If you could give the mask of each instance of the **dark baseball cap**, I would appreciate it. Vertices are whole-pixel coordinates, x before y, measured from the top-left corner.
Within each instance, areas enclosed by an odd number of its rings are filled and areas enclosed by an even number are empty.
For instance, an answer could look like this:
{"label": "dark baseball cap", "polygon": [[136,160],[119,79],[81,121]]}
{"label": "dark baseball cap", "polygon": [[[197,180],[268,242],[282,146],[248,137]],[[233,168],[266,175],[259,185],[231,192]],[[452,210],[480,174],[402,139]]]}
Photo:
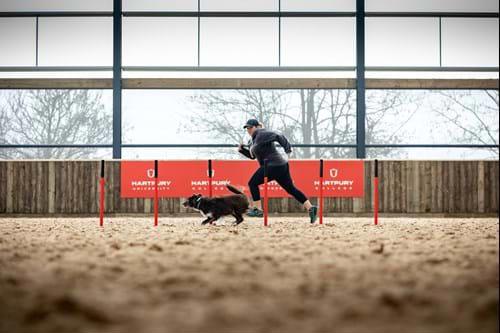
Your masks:
{"label": "dark baseball cap", "polygon": [[256,127],[260,125],[259,121],[256,119],[249,119],[243,127],[245,129],[251,127]]}

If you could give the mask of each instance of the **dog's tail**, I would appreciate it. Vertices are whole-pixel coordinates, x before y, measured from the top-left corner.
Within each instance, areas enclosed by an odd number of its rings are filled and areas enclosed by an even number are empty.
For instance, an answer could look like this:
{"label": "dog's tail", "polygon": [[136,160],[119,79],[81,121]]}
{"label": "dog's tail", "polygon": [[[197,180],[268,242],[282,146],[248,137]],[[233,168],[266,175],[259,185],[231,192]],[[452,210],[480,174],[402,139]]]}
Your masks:
{"label": "dog's tail", "polygon": [[228,189],[229,190],[234,193],[236,194],[243,195],[245,194],[236,188],[228,184],[226,184],[226,186]]}

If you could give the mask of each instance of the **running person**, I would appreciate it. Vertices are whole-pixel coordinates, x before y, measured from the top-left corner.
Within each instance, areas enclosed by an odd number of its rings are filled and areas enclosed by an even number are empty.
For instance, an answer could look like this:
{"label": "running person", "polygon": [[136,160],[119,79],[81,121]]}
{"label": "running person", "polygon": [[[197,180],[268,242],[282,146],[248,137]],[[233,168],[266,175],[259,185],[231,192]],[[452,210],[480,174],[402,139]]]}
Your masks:
{"label": "running person", "polygon": [[248,216],[255,217],[262,217],[263,215],[260,197],[259,185],[264,184],[264,161],[268,160],[268,177],[269,181],[276,180],[281,187],[303,205],[303,206],[309,213],[311,223],[315,223],[317,216],[317,207],[312,205],[306,196],[298,189],[294,185],[290,174],[288,161],[278,152],[275,146],[275,142],[278,142],[284,149],[287,154],[291,154],[291,147],[286,137],[274,131],[263,129],[261,124],[255,119],[249,119],[244,127],[252,138],[252,142],[248,150],[240,144],[237,150],[242,154],[251,159],[257,159],[260,166],[250,179],[248,184],[251,192],[253,206],[249,211]]}

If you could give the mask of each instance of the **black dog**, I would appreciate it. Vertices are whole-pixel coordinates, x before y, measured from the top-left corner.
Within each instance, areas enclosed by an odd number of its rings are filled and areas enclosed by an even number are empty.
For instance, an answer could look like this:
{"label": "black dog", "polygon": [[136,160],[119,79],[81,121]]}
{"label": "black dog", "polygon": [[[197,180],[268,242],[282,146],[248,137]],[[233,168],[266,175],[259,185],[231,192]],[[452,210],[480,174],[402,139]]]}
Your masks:
{"label": "black dog", "polygon": [[229,190],[236,194],[222,197],[218,197],[212,198],[204,197],[200,194],[191,195],[183,204],[184,207],[190,207],[201,212],[206,218],[202,223],[202,225],[216,221],[222,216],[233,215],[236,219],[236,224],[243,222],[243,214],[249,209],[249,203],[247,198],[242,192],[230,185],[225,185]]}

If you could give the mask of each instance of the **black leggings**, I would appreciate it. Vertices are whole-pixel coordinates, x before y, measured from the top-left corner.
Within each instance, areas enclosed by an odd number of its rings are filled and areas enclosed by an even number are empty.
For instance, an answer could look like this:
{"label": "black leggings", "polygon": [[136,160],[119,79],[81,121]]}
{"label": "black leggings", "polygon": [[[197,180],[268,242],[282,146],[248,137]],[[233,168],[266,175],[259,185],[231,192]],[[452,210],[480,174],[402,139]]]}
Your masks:
{"label": "black leggings", "polygon": [[[298,201],[302,204],[307,201],[307,197],[299,190],[295,187],[291,178],[289,170],[289,166],[287,162],[287,164],[275,166],[268,166],[268,181],[276,180],[281,187]],[[264,168],[262,165],[252,176],[248,183],[252,197],[253,201],[260,201],[260,196],[259,185],[264,184]]]}

